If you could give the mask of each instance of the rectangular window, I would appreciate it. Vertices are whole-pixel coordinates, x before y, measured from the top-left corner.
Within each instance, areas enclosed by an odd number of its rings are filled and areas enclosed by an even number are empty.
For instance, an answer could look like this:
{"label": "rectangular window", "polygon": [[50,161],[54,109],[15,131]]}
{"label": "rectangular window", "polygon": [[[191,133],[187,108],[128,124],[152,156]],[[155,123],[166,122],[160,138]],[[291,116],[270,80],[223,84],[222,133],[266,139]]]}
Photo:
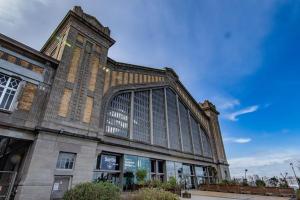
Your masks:
{"label": "rectangular window", "polygon": [[5,75],[5,74],[0,73],[0,109],[7,110],[9,110],[8,111],[12,109],[12,105],[14,101],[20,81],[19,79]]}
{"label": "rectangular window", "polygon": [[70,153],[60,152],[59,155],[56,167],[58,169],[73,169],[74,167],[76,154],[74,153]]}

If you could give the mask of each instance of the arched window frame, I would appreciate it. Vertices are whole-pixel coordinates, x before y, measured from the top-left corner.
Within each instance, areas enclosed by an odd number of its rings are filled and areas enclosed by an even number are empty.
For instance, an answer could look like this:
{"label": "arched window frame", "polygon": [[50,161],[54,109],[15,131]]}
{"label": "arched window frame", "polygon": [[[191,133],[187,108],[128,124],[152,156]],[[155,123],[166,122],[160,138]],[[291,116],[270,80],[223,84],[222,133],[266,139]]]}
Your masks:
{"label": "arched window frame", "polygon": [[[152,95],[152,90],[160,89],[164,89],[165,92],[167,88],[171,90],[175,93],[177,101],[178,102],[180,101],[186,108],[187,109],[189,114],[189,118],[194,117],[192,118],[196,119],[196,121],[198,125],[201,142],[201,146],[202,154],[201,156],[212,158],[213,157],[213,153],[211,139],[208,135],[206,129],[201,123],[196,116],[186,104],[185,102],[180,96],[175,89],[170,86],[160,86],[158,87],[150,87],[152,88],[147,87],[143,88],[127,89],[122,90],[115,93],[109,97],[106,103],[104,111],[103,121],[103,125],[105,134],[114,137],[118,137],[118,138],[134,140],[134,141],[141,142],[136,140],[132,137],[133,127],[132,122],[130,122],[133,116],[132,108],[131,108],[134,104],[134,96],[131,94],[135,94],[136,92],[147,91]],[[125,93],[130,93],[131,95],[131,100],[129,116],[128,135],[127,137],[120,137],[107,132],[106,129],[106,124],[107,114],[108,108],[110,103],[115,97]],[[210,155],[204,155],[204,149],[203,140],[201,134],[201,130],[202,130],[208,142],[208,146],[210,150]],[[190,129],[189,133],[191,137],[192,141],[192,144],[194,144],[191,130],[191,126],[188,128]],[[166,118],[165,124],[166,123],[168,122],[168,116],[165,116]],[[177,106],[177,114],[179,114],[179,111]],[[166,107],[168,102],[165,102],[165,107]],[[183,152],[182,148],[178,151]],[[166,92],[164,95],[166,101]],[[150,108],[149,111],[152,112],[152,108]],[[194,149],[192,153],[193,154],[195,154]],[[150,124],[150,129],[153,128]],[[153,142],[153,138],[152,137],[151,142]],[[181,146],[182,145],[182,141],[180,141]],[[169,145],[167,148],[171,149]],[[151,117],[150,120],[154,120]],[[151,99],[153,97],[152,96],[149,98]],[[190,118],[189,121],[191,124],[190,120]],[[151,106],[153,105],[148,105]],[[154,145],[156,144],[151,144]]]}

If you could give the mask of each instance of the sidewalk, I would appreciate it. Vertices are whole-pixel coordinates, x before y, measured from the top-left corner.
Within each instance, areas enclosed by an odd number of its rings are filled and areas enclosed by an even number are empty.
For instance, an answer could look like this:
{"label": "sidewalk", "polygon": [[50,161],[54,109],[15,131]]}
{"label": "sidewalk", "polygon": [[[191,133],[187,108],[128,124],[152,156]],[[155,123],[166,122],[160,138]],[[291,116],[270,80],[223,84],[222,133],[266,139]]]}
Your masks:
{"label": "sidewalk", "polygon": [[[287,200],[291,198],[283,197],[266,196],[250,195],[240,194],[228,193],[214,192],[204,191],[194,190],[190,190],[190,191],[192,195],[192,199],[190,200]],[[183,198],[180,199],[184,200]]]}

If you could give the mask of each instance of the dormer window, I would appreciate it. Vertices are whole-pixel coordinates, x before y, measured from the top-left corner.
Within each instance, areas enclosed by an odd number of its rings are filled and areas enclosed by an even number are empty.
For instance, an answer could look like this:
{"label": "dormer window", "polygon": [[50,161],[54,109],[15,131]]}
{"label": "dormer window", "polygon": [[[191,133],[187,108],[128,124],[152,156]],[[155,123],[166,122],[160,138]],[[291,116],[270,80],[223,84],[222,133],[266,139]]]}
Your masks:
{"label": "dormer window", "polygon": [[0,109],[2,110],[11,111],[13,106],[12,106],[14,102],[17,92],[19,85],[21,80],[14,77],[13,77],[0,73]]}

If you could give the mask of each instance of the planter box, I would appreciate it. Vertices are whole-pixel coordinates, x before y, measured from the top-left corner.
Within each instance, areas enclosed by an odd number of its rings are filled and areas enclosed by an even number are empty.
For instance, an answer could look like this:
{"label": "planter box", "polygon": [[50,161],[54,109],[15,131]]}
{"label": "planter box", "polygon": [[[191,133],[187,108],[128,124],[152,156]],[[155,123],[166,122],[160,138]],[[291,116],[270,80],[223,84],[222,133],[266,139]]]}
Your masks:
{"label": "planter box", "polygon": [[280,196],[287,197],[294,197],[295,196],[295,192],[293,188],[279,188]]}
{"label": "planter box", "polygon": [[224,193],[228,192],[228,186],[226,185],[219,185],[217,189],[218,192],[224,192]]}
{"label": "planter box", "polygon": [[191,193],[187,192],[183,192],[182,194],[182,198],[189,198],[190,200],[191,196]]}
{"label": "planter box", "polygon": [[265,187],[266,193],[266,195],[271,196],[280,196],[279,188],[273,187]]}
{"label": "planter box", "polygon": [[250,186],[240,186],[240,193],[245,194],[251,194],[251,190],[252,191]]}
{"label": "planter box", "polygon": [[266,191],[264,187],[251,187],[251,194],[264,195],[265,195]]}
{"label": "planter box", "polygon": [[228,188],[228,192],[231,193],[240,193],[240,186],[238,185],[229,185]]}
{"label": "planter box", "polygon": [[218,188],[219,186],[215,184],[208,184],[206,189],[208,190],[206,191],[218,191]]}

